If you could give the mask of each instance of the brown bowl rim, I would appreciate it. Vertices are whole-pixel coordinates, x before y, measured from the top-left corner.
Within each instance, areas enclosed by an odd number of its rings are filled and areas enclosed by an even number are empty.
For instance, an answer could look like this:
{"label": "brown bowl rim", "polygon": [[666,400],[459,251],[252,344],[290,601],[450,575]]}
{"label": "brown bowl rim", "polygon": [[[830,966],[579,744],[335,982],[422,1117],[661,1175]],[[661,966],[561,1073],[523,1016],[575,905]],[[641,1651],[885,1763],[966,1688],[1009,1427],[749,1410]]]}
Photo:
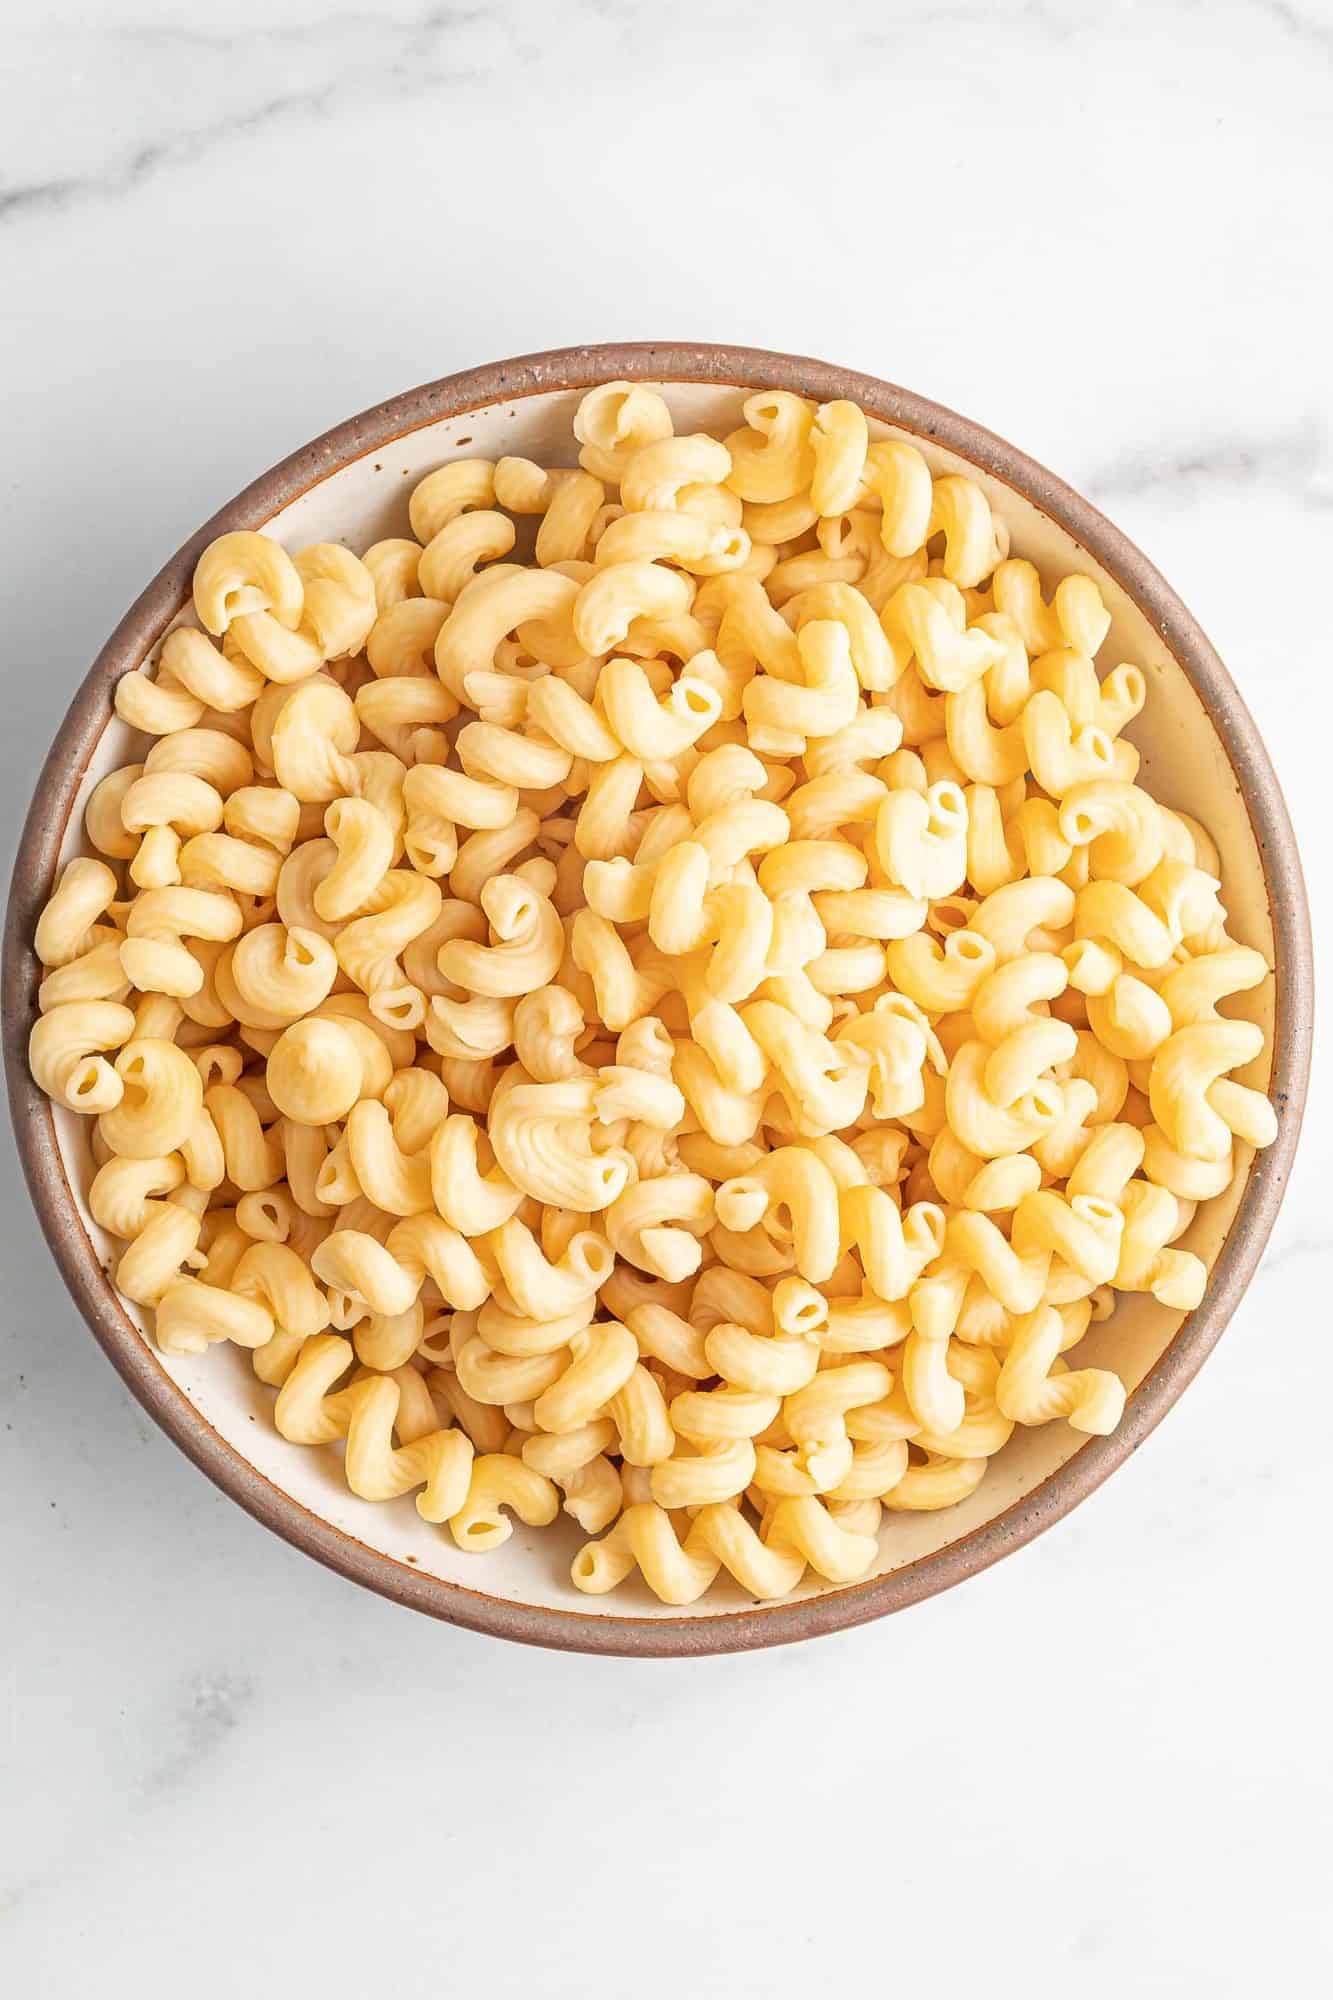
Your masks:
{"label": "brown bowl rim", "polygon": [[[1133,1453],[1184,1390],[1218,1340],[1252,1275],[1276,1217],[1294,1156],[1308,1082],[1313,1022],[1313,963],[1309,911],[1294,834],[1277,777],[1246,705],[1198,623],[1146,557],[1092,505],[1042,466],[966,417],[899,386],[815,359],[743,346],[630,342],[549,350],[462,371],[380,403],[292,453],[219,510],[172,556],[118,624],[76,694],[39,777],[17,852],[5,929],[2,991],[5,1069],[16,1141],[37,1216],[70,1293],[103,1350],[143,1407],[205,1474],[260,1522],[322,1564],[396,1602],[493,1636],[560,1649],[644,1657],[716,1654],[792,1642],[853,1626],[906,1607],[971,1576],[1028,1542],[1076,1506]],[[143,659],[187,599],[193,566],[208,541],[229,529],[256,528],[328,475],[411,431],[480,407],[555,390],[581,390],[613,378],[787,388],[824,400],[849,397],[889,423],[958,453],[1033,502],[1108,571],[1146,615],[1192,683],[1221,737],[1245,799],[1263,869],[1274,929],[1277,966],[1272,1096],[1280,1116],[1277,1142],[1257,1158],[1204,1299],[1132,1396],[1116,1434],[1093,1440],[1002,1515],[897,1572],[811,1598],[735,1611],[649,1618],[565,1611],[513,1602],[427,1575],[339,1530],[274,1485],[216,1432],[166,1373],[119,1303],[70,1197],[49,1106],[29,1076],[26,1053],[38,979],[31,941],[79,782],[111,711],[114,682]]]}

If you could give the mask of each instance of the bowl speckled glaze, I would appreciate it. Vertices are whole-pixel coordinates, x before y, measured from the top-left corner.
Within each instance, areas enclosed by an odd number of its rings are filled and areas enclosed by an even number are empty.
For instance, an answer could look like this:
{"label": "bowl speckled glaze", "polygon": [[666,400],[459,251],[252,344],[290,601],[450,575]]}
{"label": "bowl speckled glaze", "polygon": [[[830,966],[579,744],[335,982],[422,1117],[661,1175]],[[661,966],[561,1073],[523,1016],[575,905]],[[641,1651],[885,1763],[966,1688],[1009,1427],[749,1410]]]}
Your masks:
{"label": "bowl speckled glaze", "polygon": [[[226,505],[172,557],[118,626],[79,688],[43,769],[18,851],[6,928],[3,985],[5,1060],[15,1133],[38,1218],[74,1300],[107,1355],[148,1412],[210,1478],[264,1524],[331,1568],[403,1604],[499,1637],[562,1648],[641,1656],[714,1653],[806,1639],[898,1610],[981,1570],[1064,1516],[1133,1452],[1188,1384],[1233,1314],[1274,1223],[1296,1146],[1309,1069],[1313,983],[1308,911],[1294,839],[1278,783],[1249,713],[1200,627],[1146,559],[1096,510],[1038,464],[970,421],[894,385],[814,360],[741,347],[641,344],[582,347],[518,358],[454,375],[383,403],[296,452]],[[570,457],[570,416],[584,389],[617,377],[661,386],[681,428],[726,431],[739,422],[740,395],[755,387],[786,387],[819,400],[852,397],[870,414],[876,435],[908,435],[936,466],[975,475],[1010,527],[1014,548],[1051,577],[1076,567],[1096,576],[1114,620],[1103,660],[1134,659],[1148,674],[1149,706],[1132,731],[1150,788],[1207,824],[1223,853],[1224,892],[1237,936],[1267,952],[1276,974],[1239,1005],[1269,1031],[1272,1049],[1244,1077],[1269,1089],[1279,1113],[1279,1138],[1227,1195],[1201,1209],[1185,1241],[1212,1263],[1206,1299],[1186,1318],[1135,1295],[1090,1334],[1082,1353],[1120,1368],[1132,1391],[1117,1433],[1085,1441],[1058,1424],[1014,1437],[971,1500],[945,1514],[887,1517],[877,1571],[851,1588],[806,1584],[788,1600],[758,1606],[727,1584],[687,1611],[656,1605],[636,1579],[608,1598],[582,1597],[567,1580],[576,1529],[524,1530],[489,1557],[467,1557],[418,1517],[410,1500],[371,1506],[348,1493],[334,1454],[287,1445],[271,1428],[268,1393],[235,1350],[179,1359],[161,1356],[104,1272],[104,1246],[83,1202],[88,1150],[77,1120],[53,1109],[31,1082],[25,1054],[39,973],[30,947],[37,915],[63,859],[78,849],[83,799],[104,771],[129,759],[130,738],[111,710],[114,682],[145,660],[188,604],[191,573],[202,548],[224,530],[266,527],[289,545],[343,537],[357,546],[406,528],[406,497],[417,477],[454,456],[517,452],[556,464]]]}

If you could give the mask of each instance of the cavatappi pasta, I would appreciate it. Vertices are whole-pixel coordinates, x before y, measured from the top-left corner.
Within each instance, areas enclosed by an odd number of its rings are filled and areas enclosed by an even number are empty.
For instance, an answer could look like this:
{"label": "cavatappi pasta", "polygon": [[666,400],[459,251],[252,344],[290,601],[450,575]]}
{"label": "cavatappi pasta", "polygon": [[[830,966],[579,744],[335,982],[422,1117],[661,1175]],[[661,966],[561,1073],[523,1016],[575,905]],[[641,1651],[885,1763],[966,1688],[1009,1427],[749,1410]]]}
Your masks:
{"label": "cavatappi pasta", "polygon": [[194,617],[115,693],[143,751],[88,801],[88,854],[67,865],[35,933],[43,977],[31,1070],[54,1100],[93,1119],[91,1213],[121,1243],[113,1275],[175,1355],[230,1340],[276,1392],[275,1425],[293,1444],[341,1445],[347,1484],[368,1501],[405,1497],[469,1551],[568,1513],[586,1536],[571,1573],[581,1591],[608,1592],[636,1570],[662,1601],[693,1602],[724,1572],[758,1598],[865,1575],[896,1512],[948,1507],[972,1494],[1017,1425],[1111,1432],[1126,1399],[1120,1379],[1072,1352],[1123,1290],[1190,1311],[1208,1276],[1181,1236],[1276,1130],[1269,1101],[1234,1075],[1262,1052],[1261,1030],[1221,1009],[1268,974],[1263,957],[1228,937],[1210,837],[1142,790],[1125,728],[1145,701],[1137,666],[1094,667],[1110,621],[1091,578],[1039,579],[973,481],[934,472],[907,440],[876,437],[857,406],[758,391],[730,437],[680,436],[652,388],[611,382],[582,399],[568,466],[462,459],[429,474],[410,497],[411,535],[352,552],[232,532],[207,548],[194,575]]}

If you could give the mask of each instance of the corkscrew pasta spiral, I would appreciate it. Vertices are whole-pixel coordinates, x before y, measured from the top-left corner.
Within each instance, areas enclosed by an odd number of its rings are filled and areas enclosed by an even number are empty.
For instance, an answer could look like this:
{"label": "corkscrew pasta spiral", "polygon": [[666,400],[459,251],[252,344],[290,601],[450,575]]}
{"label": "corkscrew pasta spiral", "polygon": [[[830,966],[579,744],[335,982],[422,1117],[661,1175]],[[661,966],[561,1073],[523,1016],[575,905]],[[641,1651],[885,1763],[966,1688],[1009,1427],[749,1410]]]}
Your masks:
{"label": "corkscrew pasta spiral", "polygon": [[198,560],[191,610],[114,698],[141,749],[89,793],[85,853],[64,866],[33,939],[43,971],[30,1067],[55,1102],[94,1119],[89,1213],[116,1245],[112,1275],[172,1356],[230,1343],[274,1394],[274,1424],[290,1444],[340,1452],[347,1487],[366,1504],[407,1505],[468,1553],[566,1516],[583,1536],[569,1575],[580,1592],[611,1592],[635,1574],[663,1603],[690,1605],[716,1586],[764,1598],[858,1580],[887,1558],[902,1514],[968,1505],[1015,1429],[1061,1421],[1090,1436],[1115,1427],[1130,1385],[1072,1352],[1124,1291],[1188,1313],[1209,1280],[1190,1228],[1277,1127],[1257,1080],[1264,1033],[1232,1007],[1270,977],[1263,954],[1227,935],[1217,851],[1203,827],[1155,800],[1125,733],[1148,695],[1139,666],[1095,664],[1114,627],[1093,575],[1045,576],[1017,553],[991,491],[849,403],[755,389],[728,435],[676,434],[669,401],[647,385],[612,382],[581,399],[568,464],[454,459],[415,485],[403,526],[358,555],[334,542],[289,551],[269,533],[224,534]]}

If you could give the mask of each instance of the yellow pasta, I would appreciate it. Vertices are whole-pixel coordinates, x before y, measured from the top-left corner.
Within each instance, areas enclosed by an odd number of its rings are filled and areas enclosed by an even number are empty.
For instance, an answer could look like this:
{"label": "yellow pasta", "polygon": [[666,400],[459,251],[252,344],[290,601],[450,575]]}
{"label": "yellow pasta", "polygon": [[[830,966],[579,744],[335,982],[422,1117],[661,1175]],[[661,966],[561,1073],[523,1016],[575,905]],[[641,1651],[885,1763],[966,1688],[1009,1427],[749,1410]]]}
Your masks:
{"label": "yellow pasta", "polygon": [[35,1079],[61,1106],[95,1117],[90,1214],[115,1241],[114,1276],[170,1355],[246,1349],[289,1441],[338,1450],[353,1494],[416,1509],[468,1552],[567,1514],[585,1538],[570,1571],[580,1591],[612,1591],[635,1572],[664,1603],[692,1604],[723,1577],[756,1598],[859,1579],[883,1560],[899,1514],[966,1504],[1015,1428],[1060,1420],[1100,1436],[1120,1419],[1126,1384],[1069,1356],[1121,1291],[1188,1313],[1209,1277],[1187,1236],[1195,1213],[1277,1129],[1252,1073],[1265,1037],[1229,1005],[1269,977],[1262,955],[1228,937],[1208,832],[1153,800],[1123,733],[1147,695],[1138,666],[1094,667],[1111,620],[1090,577],[1046,578],[1016,555],[985,491],[846,403],[756,390],[729,436],[679,435],[655,389],[611,382],[583,397],[573,424],[579,465],[458,459],[426,475],[408,500],[411,536],[287,551],[269,534],[227,534],[200,557],[189,619],[116,692],[116,709],[153,747],[90,794],[84,854],[64,867],[33,939],[44,972],[29,1053]]}

